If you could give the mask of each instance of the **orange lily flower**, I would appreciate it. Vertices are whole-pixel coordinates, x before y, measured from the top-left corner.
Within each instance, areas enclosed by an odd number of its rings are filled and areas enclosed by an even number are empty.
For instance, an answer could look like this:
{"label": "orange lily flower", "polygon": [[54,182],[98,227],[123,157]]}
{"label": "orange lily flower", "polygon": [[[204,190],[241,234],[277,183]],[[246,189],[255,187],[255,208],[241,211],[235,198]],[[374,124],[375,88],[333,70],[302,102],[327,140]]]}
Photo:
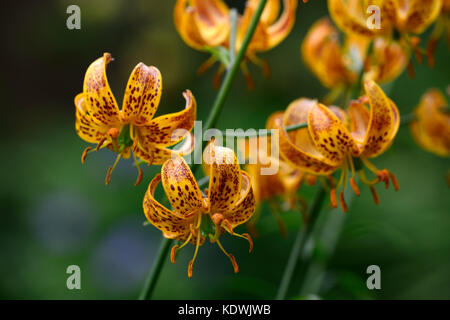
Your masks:
{"label": "orange lily flower", "polygon": [[83,92],[75,96],[76,116],[75,129],[79,136],[87,142],[97,144],[96,148],[87,147],[82,155],[81,160],[83,164],[87,154],[106,147],[118,154],[114,165],[109,167],[106,178],[106,184],[109,184],[111,174],[120,158],[129,158],[132,152],[139,173],[136,185],[140,183],[143,174],[136,157],[140,158],[149,164],[162,164],[174,154],[183,154],[190,153],[193,148],[193,143],[177,151],[166,148],[175,145],[187,136],[186,131],[190,131],[193,127],[196,116],[196,101],[189,89],[182,94],[186,100],[186,107],[182,111],[153,118],[160,101],[162,89],[162,76],[157,68],[140,63],[136,66],[131,74],[126,87],[122,110],[119,110],[116,100],[110,88],[106,75],[106,65],[113,60],[108,52],[88,66],[84,80]]}
{"label": "orange lily flower", "polygon": [[[329,12],[333,19],[340,29],[348,33],[355,33],[364,36],[372,37],[380,35],[389,35],[395,30],[402,34],[406,34],[410,33],[417,34],[421,33],[436,20],[441,10],[443,1],[441,0],[404,0],[400,1],[388,0],[370,0],[366,1],[354,0],[328,0]],[[370,5],[376,5],[380,10],[380,28],[369,28],[367,21],[369,16],[366,12]]]}
{"label": "orange lily flower", "polygon": [[[205,152],[209,171],[209,187],[203,192],[199,187],[189,167],[181,156],[166,161],[163,165],[161,171],[150,183],[143,202],[144,212],[149,222],[162,231],[164,237],[181,241],[182,245],[176,245],[172,248],[171,261],[175,263],[175,253],[189,243],[195,244],[195,250],[194,255],[188,266],[188,278],[192,277],[193,267],[199,248],[204,242],[205,238],[209,237],[210,241],[217,243],[220,248],[231,261],[235,272],[238,273],[238,266],[233,255],[226,251],[218,239],[225,231],[232,235],[244,238],[250,242],[250,252],[253,246],[251,238],[248,234],[239,234],[234,232],[235,228],[249,220],[255,211],[255,201],[250,178],[247,173],[241,171],[234,152],[230,149],[210,143]],[[167,197],[174,210],[170,210],[159,203],[154,197],[155,190],[161,180]]]}
{"label": "orange lily flower", "polygon": [[[387,97],[379,86],[374,81],[365,81],[364,86],[366,95],[350,103],[347,114],[338,108],[328,108],[314,100],[300,99],[291,103],[285,112],[282,119],[278,119],[276,125],[280,130],[280,153],[289,163],[298,169],[318,175],[329,175],[341,167],[341,175],[337,184],[330,192],[332,206],[337,207],[336,192],[342,186],[339,198],[343,211],[348,211],[344,198],[344,193],[347,183],[349,168],[351,172],[350,184],[356,194],[360,194],[354,179],[357,172],[361,181],[370,187],[376,204],[379,200],[375,190],[374,185],[381,181],[388,187],[390,178],[398,191],[398,184],[394,174],[385,169],[381,170],[377,169],[369,160],[380,155],[386,151],[392,143],[399,127],[400,119],[398,110],[394,103]],[[287,132],[284,127],[307,122],[308,128]],[[371,181],[364,175],[363,164],[378,177]],[[369,104],[369,109],[365,106]]]}
{"label": "orange lily flower", "polygon": [[[305,179],[310,186],[316,183],[316,177],[296,169],[280,157],[277,159],[269,154],[271,147],[271,138],[261,136],[256,138],[243,139],[238,141],[240,151],[244,154],[247,163],[244,168],[251,178],[257,206],[257,210],[254,216],[248,223],[248,227],[252,234],[257,234],[255,225],[259,217],[261,203],[267,201],[271,204],[271,211],[278,224],[280,231],[283,235],[287,234],[285,225],[279,214],[280,210],[279,206],[274,202],[275,198],[281,196],[287,205],[288,210],[292,210],[298,202],[303,210],[306,205],[303,199],[298,196],[297,192],[300,186]],[[266,128],[270,130],[274,128],[274,121],[283,113],[277,112],[270,116],[267,122]],[[278,167],[276,174],[264,174],[262,170],[270,168],[276,163]],[[251,146],[257,147],[256,159],[250,151]]]}
{"label": "orange lily flower", "polygon": [[301,51],[303,59],[312,72],[316,75],[323,85],[328,88],[347,87],[352,86],[358,79],[359,70],[364,67],[365,69],[364,80],[373,80],[380,83],[389,82],[401,74],[407,65],[409,54],[405,49],[395,42],[387,40],[381,37],[377,37],[374,41],[373,48],[373,53],[367,58],[367,53],[370,40],[357,35],[347,35],[344,47],[340,45],[338,37],[338,30],[333,26],[328,18],[322,18],[312,26],[304,40],[301,47]]}
{"label": "orange lily flower", "polygon": [[[176,28],[185,43],[194,49],[202,51],[209,51],[215,47],[229,48],[231,26],[228,6],[221,0],[177,0],[174,11],[174,20]],[[295,16],[298,0],[283,0],[283,11],[280,16],[281,0],[268,0],[265,7],[256,30],[253,36],[246,53],[246,58],[252,62],[262,67],[265,75],[270,73],[267,62],[258,58],[256,53],[267,51],[276,46],[284,40],[290,32],[295,22]],[[243,15],[238,17],[235,50],[239,51],[254,14],[259,4],[259,0],[248,0]],[[229,62],[217,56],[211,56],[199,69],[199,73],[203,72],[220,59],[221,64],[215,76],[215,86],[218,86],[220,77]],[[241,67],[250,89],[254,86],[245,61]]]}
{"label": "orange lily flower", "polygon": [[444,95],[438,89],[429,89],[422,97],[414,112],[416,120],[410,123],[410,128],[412,135],[417,143],[424,149],[439,156],[446,157],[450,157],[450,115],[443,110],[449,105]]}

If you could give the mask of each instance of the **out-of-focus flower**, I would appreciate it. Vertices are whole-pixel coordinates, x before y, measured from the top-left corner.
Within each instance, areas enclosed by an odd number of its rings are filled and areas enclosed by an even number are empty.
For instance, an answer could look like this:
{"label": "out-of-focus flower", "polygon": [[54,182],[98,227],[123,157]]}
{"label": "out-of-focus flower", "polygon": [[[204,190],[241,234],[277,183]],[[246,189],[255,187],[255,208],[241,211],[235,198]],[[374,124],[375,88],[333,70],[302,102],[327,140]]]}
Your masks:
{"label": "out-of-focus flower", "polygon": [[303,59],[312,72],[316,75],[323,85],[328,88],[348,87],[354,85],[358,78],[361,69],[365,67],[364,80],[373,80],[380,83],[388,82],[392,80],[402,73],[408,63],[409,52],[397,43],[381,37],[375,38],[369,55],[368,57],[369,46],[371,40],[354,34],[347,35],[343,47],[339,42],[337,29],[333,26],[328,18],[322,18],[312,26],[304,40],[301,47],[301,51]]}
{"label": "out-of-focus flower", "polygon": [[450,48],[450,0],[443,0],[443,4],[441,12],[436,22],[433,30],[427,44],[427,52],[426,50],[429,65],[434,67],[434,53],[440,40],[443,35],[446,36],[447,44]]}
{"label": "out-of-focus flower", "polygon": [[[378,197],[373,186],[382,180],[388,188],[391,179],[397,191],[398,185],[395,175],[385,169],[381,170],[377,169],[369,160],[380,155],[386,151],[392,143],[399,128],[400,118],[398,110],[394,103],[387,97],[379,86],[374,81],[365,81],[364,86],[366,95],[350,103],[347,113],[337,108],[328,108],[314,100],[304,99],[297,100],[290,105],[285,112],[283,118],[276,121],[276,125],[280,130],[280,153],[289,163],[300,170],[319,175],[329,175],[341,167],[341,174],[337,184],[330,192],[332,206],[337,207],[336,192],[342,186],[339,198],[342,208],[345,212],[347,208],[344,199],[344,193],[347,183],[349,168],[351,172],[350,184],[356,194],[361,194],[354,180],[357,172],[361,181],[370,187],[376,203],[378,203]],[[307,122],[308,128],[287,132],[285,127]],[[376,175],[376,179],[370,180],[365,176],[363,165]],[[365,106],[369,104],[369,109]]]}
{"label": "out-of-focus flower", "polygon": [[[161,172],[150,183],[143,202],[144,212],[149,222],[162,231],[164,237],[181,241],[182,245],[175,245],[172,249],[171,260],[174,264],[176,252],[189,243],[195,244],[195,251],[193,259],[189,262],[188,276],[192,278],[193,264],[196,258],[199,246],[203,244],[206,237],[212,242],[216,242],[222,251],[228,256],[232,263],[235,272],[238,272],[238,266],[233,255],[226,251],[218,239],[225,231],[232,235],[244,238],[249,241],[251,252],[253,244],[249,234],[238,234],[234,232],[234,228],[248,221],[254,213],[255,207],[255,201],[250,178],[247,173],[241,171],[234,152],[230,149],[218,146],[211,142],[205,153],[209,171],[209,185],[204,195],[197,183],[189,167],[181,156],[167,161],[163,164]],[[159,203],[154,197],[155,190],[161,180],[167,197],[174,210],[170,210]]]}
{"label": "out-of-focus flower", "polygon": [[[420,34],[436,20],[441,10],[443,1],[441,0],[404,0],[400,1],[388,0],[368,0],[364,1],[356,0],[328,0],[328,5],[330,14],[339,28],[347,33],[355,33],[364,36],[372,37],[380,35],[391,35],[394,30],[403,34]],[[368,23],[369,14],[371,13],[368,9],[373,5],[377,6],[380,10],[379,14],[380,22],[379,28]]]}
{"label": "out-of-focus flower", "polygon": [[[218,86],[219,76],[223,73],[229,62],[226,58],[227,50],[216,50],[216,48],[229,48],[231,24],[227,5],[221,0],[177,0],[174,11],[174,20],[176,28],[185,43],[194,49],[207,52],[212,51],[216,53],[199,68],[199,73],[203,72],[219,60],[221,64],[215,77],[215,85]],[[289,34],[294,24],[298,0],[283,0],[283,11],[280,15],[281,7],[281,0],[268,0],[254,34],[246,52],[246,59],[262,67],[266,77],[270,72],[267,62],[257,57],[256,53],[267,51],[273,48],[283,41]],[[260,0],[248,0],[243,15],[238,17],[235,48],[236,52],[240,50],[244,39]],[[247,81],[249,88],[253,88],[253,82],[248,70],[245,59],[241,66],[242,71]]]}
{"label": "out-of-focus flower", "polygon": [[132,151],[139,174],[136,185],[140,183],[142,175],[136,156],[140,158],[149,164],[162,164],[174,154],[183,154],[190,153],[193,148],[193,139],[186,139],[190,144],[177,151],[166,148],[176,144],[185,138],[193,127],[196,116],[196,101],[189,89],[182,94],[186,100],[186,107],[182,111],[153,118],[160,101],[162,89],[162,76],[157,68],[140,63],[133,69],[127,84],[123,101],[122,109],[120,110],[108,83],[106,75],[106,65],[113,60],[110,53],[106,53],[94,62],[87,69],[84,80],[83,91],[75,97],[76,115],[75,129],[79,136],[87,142],[97,144],[96,148],[87,147],[82,155],[81,160],[83,164],[88,152],[97,151],[105,147],[118,154],[114,165],[109,168],[106,178],[106,184],[108,184],[113,170],[120,158],[129,158]]}
{"label": "out-of-focus flower", "polygon": [[[304,179],[309,185],[313,185],[316,181],[316,177],[298,170],[285,161],[279,156],[279,152],[276,152],[277,158],[272,153],[272,148],[278,148],[278,145],[272,146],[270,137],[264,136],[259,137],[243,139],[239,141],[239,149],[244,156],[247,163],[244,168],[251,178],[257,206],[257,211],[251,220],[247,224],[252,234],[257,234],[255,225],[258,220],[262,203],[267,201],[271,206],[271,211],[278,224],[280,231],[283,235],[287,234],[285,225],[278,213],[283,210],[292,210],[299,206],[303,212],[306,205],[304,200],[298,196],[297,192]],[[265,128],[269,130],[274,128],[275,119],[282,117],[283,112],[276,112],[269,117]],[[275,172],[270,174],[264,171],[275,166],[279,169]],[[276,201],[276,197],[280,197],[284,201],[281,208]],[[256,152],[253,151],[249,148],[255,148]]]}
{"label": "out-of-focus flower", "polygon": [[439,156],[446,157],[450,156],[450,114],[443,110],[449,105],[444,95],[438,89],[429,89],[422,97],[414,112],[416,119],[410,123],[410,128],[412,135],[417,143],[424,149]]}

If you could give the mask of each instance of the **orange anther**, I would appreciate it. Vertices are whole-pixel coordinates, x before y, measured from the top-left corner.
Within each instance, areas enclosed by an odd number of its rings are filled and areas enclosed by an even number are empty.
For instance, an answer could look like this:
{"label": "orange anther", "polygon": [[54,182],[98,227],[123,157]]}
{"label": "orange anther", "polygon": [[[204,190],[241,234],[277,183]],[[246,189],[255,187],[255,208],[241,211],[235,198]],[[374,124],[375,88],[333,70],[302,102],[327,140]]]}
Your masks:
{"label": "orange anther", "polygon": [[398,191],[399,190],[399,186],[398,181],[395,175],[396,174],[394,174],[390,172],[389,171],[389,175],[391,179],[394,186],[395,191]]}
{"label": "orange anther", "polygon": [[360,196],[360,191],[353,178],[350,178],[350,184],[354,192],[357,196]]}
{"label": "orange anther", "polygon": [[143,176],[143,172],[141,168],[137,167],[137,168],[139,172],[138,177],[135,183],[135,186],[137,186],[141,183]]}
{"label": "orange anther", "polygon": [[106,138],[103,138],[97,145],[95,150],[98,151],[99,151],[99,150],[102,146],[103,144],[106,140]]}
{"label": "orange anther", "polygon": [[112,172],[113,168],[113,166],[110,166],[108,169],[105,179],[105,184],[108,185],[109,185]]}
{"label": "orange anther", "polygon": [[378,206],[379,202],[379,198],[377,193],[374,187],[375,186],[370,186],[371,194],[372,192],[373,199],[376,205],[377,204]]}
{"label": "orange anther", "polygon": [[348,208],[345,202],[344,196],[343,192],[340,192],[339,197],[341,208],[344,212],[348,212]]}
{"label": "orange anther", "polygon": [[86,157],[88,153],[92,148],[91,147],[87,147],[83,152],[81,158],[81,163],[84,164],[85,162]]}
{"label": "orange anther", "polygon": [[242,235],[247,238],[247,239],[249,243],[249,253],[251,253],[253,249],[253,242],[251,237],[250,234],[246,233],[243,233]]}
{"label": "orange anther", "polygon": [[334,187],[330,192],[330,199],[332,207],[337,208],[336,190]]}
{"label": "orange anther", "polygon": [[239,272],[239,268],[235,258],[232,254],[230,254],[228,255],[230,259],[234,269],[234,272],[237,273]]}
{"label": "orange anther", "polygon": [[174,265],[175,261],[175,258],[176,250],[178,247],[178,245],[174,245],[171,250],[170,260],[172,264],[173,263]]}
{"label": "orange anther", "polygon": [[195,261],[191,260],[188,265],[188,278],[192,278],[193,272],[193,262]]}
{"label": "orange anther", "polygon": [[389,185],[389,172],[385,169],[384,169],[377,172],[377,175],[380,181],[384,182],[385,184],[386,189],[388,189]]}
{"label": "orange anther", "polygon": [[117,128],[113,127],[108,130],[107,135],[111,137],[113,139],[117,139],[118,135],[119,137],[120,132]]}

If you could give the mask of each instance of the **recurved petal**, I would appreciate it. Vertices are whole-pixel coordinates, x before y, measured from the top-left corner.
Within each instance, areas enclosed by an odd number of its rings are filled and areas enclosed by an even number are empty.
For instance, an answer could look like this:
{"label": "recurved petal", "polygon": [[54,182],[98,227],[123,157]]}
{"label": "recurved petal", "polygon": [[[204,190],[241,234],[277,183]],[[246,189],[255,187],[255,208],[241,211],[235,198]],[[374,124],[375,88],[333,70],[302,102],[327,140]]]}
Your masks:
{"label": "recurved petal", "polygon": [[396,9],[396,27],[403,32],[420,34],[432,23],[436,20],[441,11],[443,0],[420,0],[398,1],[390,0]]}
{"label": "recurved petal", "polygon": [[192,152],[194,148],[194,137],[190,133],[182,143],[180,147],[177,146],[176,149],[172,149],[161,147],[151,144],[147,144],[144,149],[140,144],[136,144],[133,149],[137,156],[150,165],[160,165],[169,159],[179,156],[183,156],[188,154]]}
{"label": "recurved petal", "polygon": [[350,121],[350,132],[353,138],[356,142],[359,148],[359,154],[363,152],[364,145],[370,118],[370,113],[363,102],[359,100],[352,100],[348,109]]}
{"label": "recurved petal", "polygon": [[298,0],[284,0],[283,2],[284,6],[282,15],[280,17],[275,23],[268,26],[267,35],[268,33],[268,48],[265,50],[268,50],[276,46],[284,40],[288,36],[294,25],[296,16],[296,11],[298,4]]}
{"label": "recurved petal", "polygon": [[150,223],[163,232],[164,237],[171,239],[184,240],[189,236],[190,230],[189,225],[194,222],[195,215],[185,216],[178,214],[168,209],[158,202],[154,197],[155,190],[161,180],[161,176],[159,173],[150,183],[143,201],[143,207],[145,215]]}
{"label": "recurved petal", "polygon": [[436,89],[429,89],[422,97],[417,107],[414,112],[418,120],[412,122],[410,126],[411,132],[414,138],[419,145],[426,150],[435,154],[445,157],[450,156],[450,116],[440,110],[446,106],[447,106],[447,102],[443,94]]}
{"label": "recurved petal", "polygon": [[319,153],[314,155],[305,151],[303,144],[297,145],[292,142],[283,126],[282,119],[274,119],[274,125],[276,129],[279,129],[280,140],[279,144],[280,154],[283,158],[286,161],[297,169],[310,173],[324,175],[330,174],[336,170],[337,166],[327,164],[327,159]]}
{"label": "recurved petal", "polygon": [[192,0],[192,4],[194,9],[194,16],[200,33],[206,45],[212,47],[220,45],[226,41],[230,31],[229,7],[221,0]]}
{"label": "recurved petal", "polygon": [[185,43],[191,47],[197,50],[203,50],[203,48],[206,44],[198,28],[197,23],[195,17],[195,8],[187,6],[189,0],[177,0],[174,10],[174,20],[175,26],[178,32]]}
{"label": "recurved petal", "polygon": [[325,106],[321,104],[315,104],[308,113],[308,126],[310,135],[316,147],[325,158],[334,165],[338,165],[345,159],[346,155],[353,153],[357,153],[358,149],[355,142],[345,126],[333,112]]}
{"label": "recurved petal", "polygon": [[178,157],[168,160],[164,163],[161,170],[162,182],[165,192],[175,212],[185,215],[196,211],[202,208],[203,203],[203,199],[201,191],[188,165],[182,157]]}
{"label": "recurved petal", "polygon": [[[236,41],[236,50],[239,50],[242,44],[253,17],[257,8],[257,4],[249,2],[247,2],[245,10],[243,16],[239,19],[237,28]],[[268,36],[267,30],[267,26],[264,22],[260,21],[257,26],[250,43],[248,47],[248,52],[255,52],[268,50],[269,41]]]}
{"label": "recurved petal", "polygon": [[148,66],[142,63],[139,63],[132,72],[129,78],[125,92],[123,101],[122,118],[127,122],[137,125],[142,125],[148,123],[152,118],[158,107],[160,101],[162,89],[162,77],[160,71],[156,68],[152,66]]}
{"label": "recurved petal", "polygon": [[370,116],[367,134],[364,140],[364,155],[370,157],[375,157],[386,151],[392,143],[395,136],[398,130],[400,122],[400,118],[398,110],[394,103],[388,98],[380,87],[373,81],[367,81],[363,84],[368,97],[370,108]]}
{"label": "recurved petal", "polygon": [[[369,4],[374,4],[383,2],[382,0],[376,1],[345,0],[344,0],[328,0],[328,7],[331,17],[340,29],[347,33],[353,33],[368,37],[372,37],[385,32],[390,31],[387,24],[383,23],[381,27],[380,29],[367,27],[367,18],[365,14]],[[384,23],[386,17],[382,14],[381,14],[380,17]]]}
{"label": "recurved petal", "polygon": [[186,90],[183,94],[186,101],[185,109],[179,112],[167,114],[153,119],[147,124],[138,128],[140,143],[144,148],[149,144],[160,147],[171,146],[182,140],[194,126],[194,124],[196,117],[196,101],[190,90]]}
{"label": "recurved petal", "polygon": [[221,213],[231,211],[236,204],[239,198],[241,190],[241,171],[235,154],[231,149],[215,145],[215,142],[211,142],[205,151],[205,162],[209,167],[209,181],[208,196],[210,204],[210,208],[209,212],[214,213]]}
{"label": "recurved petal", "polygon": [[75,128],[78,135],[84,140],[90,143],[99,143],[105,136],[110,127],[99,125],[97,122],[93,121],[92,117],[87,113],[86,108],[85,98],[83,93],[79,93],[74,99],[76,115]]}
{"label": "recurved petal", "polygon": [[228,220],[233,228],[246,222],[251,218],[254,212],[256,207],[256,203],[254,195],[252,188],[251,180],[248,174],[244,171],[240,171],[239,174],[241,177],[240,192],[238,193],[238,197],[237,201],[234,206],[230,211],[223,211],[224,218]]}
{"label": "recurved petal", "polygon": [[120,114],[117,103],[109,85],[106,74],[106,66],[113,59],[109,53],[104,53],[104,55],[92,63],[87,69],[84,80],[83,89],[85,100],[85,105],[88,112],[94,121],[101,125],[108,125],[115,124],[120,122]]}

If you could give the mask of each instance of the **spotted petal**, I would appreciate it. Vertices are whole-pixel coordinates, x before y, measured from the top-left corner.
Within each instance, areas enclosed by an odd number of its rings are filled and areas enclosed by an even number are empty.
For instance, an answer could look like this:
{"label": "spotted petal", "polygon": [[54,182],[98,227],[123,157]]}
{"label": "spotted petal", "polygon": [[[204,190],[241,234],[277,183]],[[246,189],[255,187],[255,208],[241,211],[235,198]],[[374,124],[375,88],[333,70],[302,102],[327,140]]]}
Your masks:
{"label": "spotted petal", "polygon": [[280,153],[284,160],[296,168],[303,171],[315,174],[327,175],[332,173],[338,167],[327,163],[327,159],[319,153],[311,154],[309,149],[305,149],[303,144],[294,144],[286,131],[281,119],[276,117],[273,121],[274,129],[279,129],[280,139],[279,145]]}
{"label": "spotted petal", "polygon": [[201,191],[188,165],[182,157],[175,157],[177,158],[167,160],[163,165],[161,171],[163,187],[173,209],[178,213],[185,215],[196,211],[202,208],[203,203],[203,199]]}
{"label": "spotted petal", "polygon": [[85,94],[81,93],[76,96],[74,101],[75,103],[76,116],[75,127],[77,134],[84,140],[90,143],[99,143],[102,139],[106,137],[107,131],[109,130],[109,126],[104,125],[100,125],[92,119],[91,115],[88,114],[86,110],[86,105],[84,95]]}
{"label": "spotted petal", "polygon": [[268,35],[268,50],[276,46],[284,40],[288,36],[294,25],[296,16],[296,11],[298,4],[298,0],[283,0],[284,5],[283,12],[279,19],[273,24],[269,26],[267,31]]}
{"label": "spotted petal", "polygon": [[400,117],[398,109],[392,101],[388,98],[386,96],[382,89],[373,81],[366,81],[364,84],[365,90],[369,100],[370,108],[370,116],[367,134],[364,140],[365,149],[363,155],[370,157],[375,157],[386,151],[392,143],[400,124]]}
{"label": "spotted petal", "polygon": [[212,141],[208,146],[205,152],[206,156],[204,161],[208,164],[209,170],[209,181],[208,196],[210,204],[210,213],[221,213],[231,211],[234,207],[239,199],[241,190],[241,171],[236,156],[232,150],[228,148],[217,146]]}
{"label": "spotted petal", "polygon": [[158,107],[160,101],[162,90],[162,77],[160,71],[156,68],[152,66],[147,66],[143,63],[139,63],[132,72],[128,81],[123,101],[122,118],[127,122],[137,125],[142,125],[148,123],[152,118]]}
{"label": "spotted petal", "polygon": [[396,11],[396,25],[399,30],[404,32],[420,34],[432,23],[436,20],[441,11],[443,0],[420,0],[398,1],[390,0],[395,7]]}
{"label": "spotted petal", "polygon": [[157,201],[154,197],[155,190],[161,180],[161,176],[159,173],[151,182],[145,195],[143,202],[143,207],[145,215],[150,223],[163,232],[164,237],[171,239],[176,239],[182,241],[186,240],[189,235],[190,231],[189,225],[194,223],[195,215],[185,216],[176,213],[168,209]]}
{"label": "spotted petal", "polygon": [[187,135],[187,131],[192,131],[196,117],[196,101],[190,90],[188,90],[182,94],[186,100],[186,104],[185,109],[179,112],[167,114],[153,119],[146,125],[138,128],[140,143],[144,149],[149,145],[158,146],[158,147],[171,146],[179,142]]}
{"label": "spotted petal", "polygon": [[238,172],[241,176],[240,192],[238,193],[238,197],[233,209],[223,212],[224,218],[228,220],[233,228],[246,222],[251,218],[254,212],[256,207],[256,203],[249,175],[243,171]]}

